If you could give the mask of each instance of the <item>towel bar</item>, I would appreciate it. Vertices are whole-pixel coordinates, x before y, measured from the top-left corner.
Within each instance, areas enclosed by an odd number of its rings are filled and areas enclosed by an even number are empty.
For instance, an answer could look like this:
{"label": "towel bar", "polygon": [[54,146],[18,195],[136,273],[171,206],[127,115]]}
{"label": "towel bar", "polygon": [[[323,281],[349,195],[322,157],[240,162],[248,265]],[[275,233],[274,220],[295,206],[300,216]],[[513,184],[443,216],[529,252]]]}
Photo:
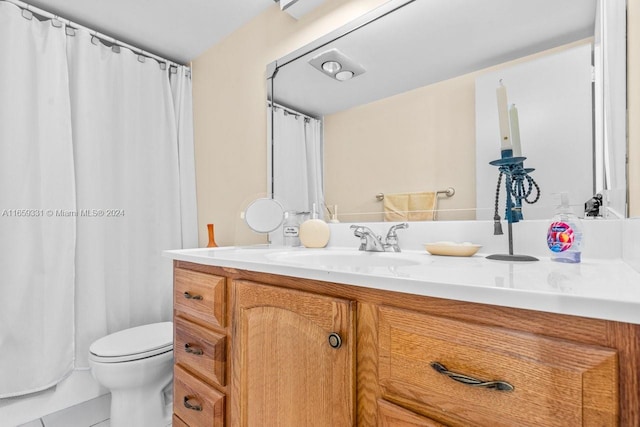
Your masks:
{"label": "towel bar", "polygon": [[[450,187],[445,190],[441,190],[436,192],[436,195],[444,194],[447,197],[452,197],[455,193],[455,189],[452,187]],[[384,200],[384,193],[379,193],[375,196],[378,201],[380,201]]]}

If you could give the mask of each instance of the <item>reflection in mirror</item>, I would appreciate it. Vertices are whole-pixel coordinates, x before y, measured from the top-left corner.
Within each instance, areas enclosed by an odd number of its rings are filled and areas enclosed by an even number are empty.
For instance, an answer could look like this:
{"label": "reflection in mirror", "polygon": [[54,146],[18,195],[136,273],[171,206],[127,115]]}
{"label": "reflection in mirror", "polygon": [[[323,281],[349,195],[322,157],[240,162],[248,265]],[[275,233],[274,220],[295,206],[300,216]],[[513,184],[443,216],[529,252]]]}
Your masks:
{"label": "reflection in mirror", "polygon": [[322,161],[323,157],[322,142],[322,121],[276,104],[271,107],[273,136],[279,143],[273,146],[272,152],[274,165],[273,170],[273,187],[271,191],[286,211],[299,215],[310,214],[312,206],[322,206]]}
{"label": "reflection in mirror", "polygon": [[258,198],[249,204],[244,213],[244,219],[247,225],[254,231],[260,233],[269,233],[277,229],[282,224],[284,217],[284,213],[282,205],[276,200],[269,198]]}
{"label": "reflection in mirror", "polygon": [[[624,95],[627,89],[610,83],[616,73],[624,72],[624,36],[606,37],[602,27],[624,28],[624,0],[611,0],[604,5],[596,0],[487,1],[455,0],[405,1],[393,1],[363,18],[275,62],[269,74],[270,98],[286,112],[317,123],[321,140],[308,150],[301,130],[289,141],[278,128],[279,108],[271,109],[273,148],[271,179],[275,198],[285,200],[285,210],[306,211],[313,202],[340,207],[342,221],[382,221],[392,210],[413,213],[417,220],[492,219],[498,172],[489,162],[500,157],[500,132],[496,91],[501,79],[508,93],[508,105],[517,111],[517,121],[512,125],[511,138],[518,129],[526,167],[536,168],[532,175],[543,190],[539,204],[524,206],[524,219],[551,218],[556,205],[552,193],[569,192],[575,212],[582,215],[582,205],[596,193],[606,189],[612,211],[625,215],[624,132]],[[338,79],[337,72],[358,69],[352,79]],[[305,190],[291,198],[292,191],[277,190],[291,185]],[[282,156],[284,146],[286,152],[300,151],[295,162]],[[455,196],[447,198],[443,190],[455,187]],[[616,24],[604,26],[600,15]],[[375,196],[381,192],[386,196],[380,202]]]}

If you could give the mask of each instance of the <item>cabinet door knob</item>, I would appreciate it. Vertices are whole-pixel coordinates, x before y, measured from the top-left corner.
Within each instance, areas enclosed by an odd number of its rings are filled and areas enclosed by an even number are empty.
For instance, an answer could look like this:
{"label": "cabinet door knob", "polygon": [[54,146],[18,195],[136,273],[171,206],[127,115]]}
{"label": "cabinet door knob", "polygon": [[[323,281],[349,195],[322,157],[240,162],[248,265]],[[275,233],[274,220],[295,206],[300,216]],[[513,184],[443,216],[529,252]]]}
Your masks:
{"label": "cabinet door knob", "polygon": [[186,352],[195,355],[203,355],[203,351],[201,348],[193,347],[191,344],[187,343],[184,346],[185,353]]}
{"label": "cabinet door knob", "polygon": [[201,300],[203,299],[203,297],[199,295],[193,295],[188,292],[184,292],[184,294],[183,294],[186,299]]}
{"label": "cabinet door knob", "polygon": [[453,380],[470,386],[493,389],[500,391],[514,391],[514,386],[504,381],[494,380],[485,381],[462,374],[449,371],[445,366],[438,362],[431,362],[430,366],[439,373],[447,376]]}
{"label": "cabinet door knob", "polygon": [[339,334],[334,332],[329,334],[328,339],[329,344],[332,348],[336,349],[340,348],[342,344],[342,340]]}
{"label": "cabinet door knob", "polygon": [[202,411],[202,406],[199,404],[193,404],[189,402],[189,398],[188,396],[184,396],[184,401],[183,399],[184,406],[188,409],[196,411]]}

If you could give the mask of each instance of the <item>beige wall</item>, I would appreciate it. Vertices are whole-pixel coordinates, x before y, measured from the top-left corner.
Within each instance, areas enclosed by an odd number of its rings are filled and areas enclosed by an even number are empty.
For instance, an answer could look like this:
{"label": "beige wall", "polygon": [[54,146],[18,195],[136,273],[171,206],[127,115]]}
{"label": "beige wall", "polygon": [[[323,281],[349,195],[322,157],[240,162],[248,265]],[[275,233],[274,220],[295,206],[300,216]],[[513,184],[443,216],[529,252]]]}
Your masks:
{"label": "beige wall", "polygon": [[627,22],[628,28],[627,43],[627,60],[628,68],[627,72],[628,116],[628,140],[629,170],[628,178],[629,204],[629,216],[636,217],[640,216],[640,0],[628,0],[628,13]]}
{"label": "beige wall", "polygon": [[266,90],[265,75],[266,65],[292,51],[341,26],[386,2],[386,0],[327,0],[321,7],[297,21],[280,11],[277,3],[193,61],[193,83],[196,171],[200,246],[206,245],[207,239],[206,223],[215,223],[216,243],[222,246],[262,242],[264,238],[249,231],[239,217],[239,213],[251,199],[266,193]]}

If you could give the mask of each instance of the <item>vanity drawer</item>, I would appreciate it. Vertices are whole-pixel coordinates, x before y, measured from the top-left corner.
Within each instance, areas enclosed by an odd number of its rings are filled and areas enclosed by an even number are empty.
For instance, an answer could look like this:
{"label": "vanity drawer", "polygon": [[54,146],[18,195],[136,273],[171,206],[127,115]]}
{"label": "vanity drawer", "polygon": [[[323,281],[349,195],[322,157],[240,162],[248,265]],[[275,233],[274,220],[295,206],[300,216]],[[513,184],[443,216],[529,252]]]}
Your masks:
{"label": "vanity drawer", "polygon": [[[618,359],[616,350],[580,344],[502,328],[486,326],[389,307],[379,307],[379,367],[378,372],[383,398],[446,424],[454,426],[614,426],[618,425]],[[511,391],[464,384],[453,379],[456,373],[480,382],[503,381],[514,387]],[[440,363],[440,371],[446,368],[448,372],[440,372],[432,367],[433,363]]]}
{"label": "vanity drawer", "polygon": [[377,404],[378,408],[378,427],[445,427],[444,425],[432,420],[425,418],[403,408],[382,400],[378,400]]}
{"label": "vanity drawer", "polygon": [[173,414],[171,427],[190,427],[185,423],[178,417],[174,414]]}
{"label": "vanity drawer", "polygon": [[188,315],[192,316],[204,321],[211,326],[223,328],[226,326],[226,278],[217,276],[178,268],[176,268],[174,275],[174,308],[183,312]]}
{"label": "vanity drawer", "polygon": [[217,390],[191,375],[179,366],[174,366],[174,402],[173,409],[175,414],[188,425],[192,427],[223,427],[225,420],[224,412],[225,406],[225,396]]}
{"label": "vanity drawer", "polygon": [[175,363],[187,368],[205,379],[218,384],[222,386],[226,385],[225,379],[226,365],[226,336],[212,331],[181,318],[177,317],[174,319],[175,333],[174,355]]}

